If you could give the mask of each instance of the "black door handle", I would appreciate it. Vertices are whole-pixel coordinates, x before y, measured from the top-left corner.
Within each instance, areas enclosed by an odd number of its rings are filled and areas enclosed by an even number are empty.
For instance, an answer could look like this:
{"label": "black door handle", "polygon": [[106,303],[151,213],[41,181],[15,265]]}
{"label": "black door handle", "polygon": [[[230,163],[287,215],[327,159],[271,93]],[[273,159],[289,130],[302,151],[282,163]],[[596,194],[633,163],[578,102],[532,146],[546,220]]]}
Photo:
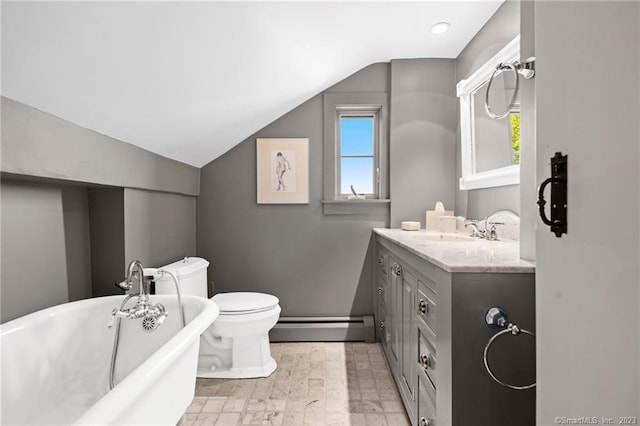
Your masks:
{"label": "black door handle", "polygon": [[548,184],[556,182],[560,182],[560,179],[554,177],[550,177],[543,181],[539,187],[538,194],[538,199],[537,203],[539,207],[539,212],[541,219],[546,225],[551,226],[555,223],[547,218],[545,211],[546,200],[544,198],[544,190]]}
{"label": "black door handle", "polygon": [[[567,155],[563,155],[559,152],[556,152],[555,156],[551,158],[551,172],[552,176],[541,183],[538,190],[538,203],[540,217],[544,224],[550,226],[552,232],[555,233],[556,237],[560,237],[567,232]],[[545,206],[547,202],[544,197],[544,190],[551,183],[551,199],[550,220],[546,215],[545,210]]]}

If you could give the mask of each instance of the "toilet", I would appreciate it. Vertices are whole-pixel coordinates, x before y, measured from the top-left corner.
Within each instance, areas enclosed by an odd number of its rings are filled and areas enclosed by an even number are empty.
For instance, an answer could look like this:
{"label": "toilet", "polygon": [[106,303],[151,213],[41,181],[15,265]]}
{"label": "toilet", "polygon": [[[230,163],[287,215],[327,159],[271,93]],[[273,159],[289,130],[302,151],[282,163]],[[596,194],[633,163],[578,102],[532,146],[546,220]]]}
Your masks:
{"label": "toilet", "polygon": [[[216,293],[211,299],[218,305],[220,312],[218,317],[210,327],[201,335],[197,377],[206,378],[247,378],[266,377],[275,371],[277,365],[270,353],[268,332],[277,324],[280,313],[279,299],[272,295],[253,292]],[[158,271],[171,270],[178,278],[181,295],[195,295],[207,298],[207,276],[206,272],[209,262],[204,259],[196,257],[189,257],[159,268]],[[172,278],[167,274],[154,276],[156,294],[176,294]]]}

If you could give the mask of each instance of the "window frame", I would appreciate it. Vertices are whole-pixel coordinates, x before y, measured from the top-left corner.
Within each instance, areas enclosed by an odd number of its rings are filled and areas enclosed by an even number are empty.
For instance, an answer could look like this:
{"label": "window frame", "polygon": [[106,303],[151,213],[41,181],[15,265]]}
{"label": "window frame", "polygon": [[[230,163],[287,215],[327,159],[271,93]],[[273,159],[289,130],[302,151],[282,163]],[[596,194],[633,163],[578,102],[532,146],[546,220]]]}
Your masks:
{"label": "window frame", "polygon": [[[334,170],[335,170],[335,200],[347,200],[350,193],[341,193],[342,169],[342,158],[373,158],[373,171],[372,179],[373,193],[365,194],[365,199],[380,199],[380,173],[381,169],[380,160],[380,135],[381,131],[380,112],[380,106],[368,107],[364,108],[357,106],[343,106],[336,108],[335,129],[336,134],[335,139],[336,146],[335,149],[336,154]],[[341,119],[344,117],[370,117],[374,119],[373,150],[373,155],[361,156],[343,156],[341,150],[342,143],[341,126]]]}
{"label": "window frame", "polygon": [[[322,204],[325,214],[350,214],[383,215],[388,214],[389,204],[389,182],[388,178],[389,164],[389,94],[384,92],[370,92],[368,93],[324,93],[323,98],[323,196]],[[347,196],[341,196],[337,171],[341,157],[338,142],[338,134],[339,128],[338,113],[345,111],[360,112],[364,111],[368,112],[377,111],[378,118],[376,127],[377,133],[377,142],[374,147],[377,152],[376,167],[378,184],[374,186],[377,190],[376,198],[370,196],[363,199],[347,199]]]}

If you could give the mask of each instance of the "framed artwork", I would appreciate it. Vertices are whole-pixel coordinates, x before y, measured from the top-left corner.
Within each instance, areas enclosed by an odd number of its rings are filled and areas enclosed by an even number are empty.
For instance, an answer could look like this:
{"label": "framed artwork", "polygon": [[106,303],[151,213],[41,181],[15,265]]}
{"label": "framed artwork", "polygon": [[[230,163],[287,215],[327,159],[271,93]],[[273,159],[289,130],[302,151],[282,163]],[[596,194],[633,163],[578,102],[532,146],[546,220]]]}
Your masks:
{"label": "framed artwork", "polygon": [[309,142],[308,138],[257,138],[256,142],[257,150],[257,204],[309,204]]}

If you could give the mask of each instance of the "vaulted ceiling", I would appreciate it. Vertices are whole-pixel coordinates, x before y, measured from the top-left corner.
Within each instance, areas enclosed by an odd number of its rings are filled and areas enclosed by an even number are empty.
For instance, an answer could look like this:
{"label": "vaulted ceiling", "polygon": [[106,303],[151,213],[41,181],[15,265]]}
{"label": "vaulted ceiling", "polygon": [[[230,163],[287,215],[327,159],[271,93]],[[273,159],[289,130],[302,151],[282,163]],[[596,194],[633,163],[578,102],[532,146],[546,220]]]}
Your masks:
{"label": "vaulted ceiling", "polygon": [[[90,129],[170,158],[200,167],[216,158],[261,128],[326,88],[370,64],[398,58],[455,58],[504,1],[449,1],[379,2],[269,2],[2,2],[2,95]],[[451,30],[435,36],[428,29],[439,21],[451,22]]]}

